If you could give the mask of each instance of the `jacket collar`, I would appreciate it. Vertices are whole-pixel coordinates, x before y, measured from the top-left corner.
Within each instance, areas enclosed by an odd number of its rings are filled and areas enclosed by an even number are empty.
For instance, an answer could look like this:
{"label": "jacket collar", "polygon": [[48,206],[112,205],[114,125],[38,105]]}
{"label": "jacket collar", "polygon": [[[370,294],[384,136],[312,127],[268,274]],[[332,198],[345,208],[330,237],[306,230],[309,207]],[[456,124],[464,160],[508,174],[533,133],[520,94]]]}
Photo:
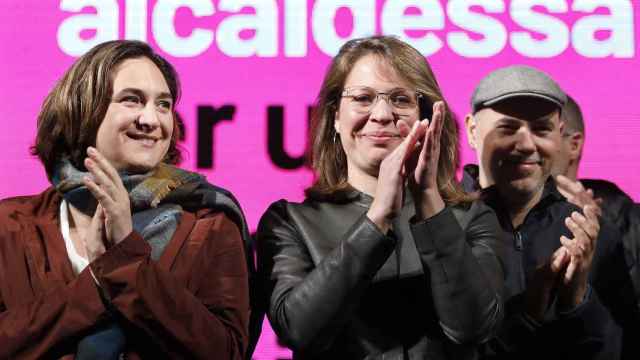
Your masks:
{"label": "jacket collar", "polygon": [[[373,197],[363,192],[352,187],[351,186],[344,196],[349,200],[346,201],[362,207],[369,208],[371,205],[374,199]],[[403,206],[406,206],[412,204],[413,200],[408,191],[405,191],[405,195],[403,201]]]}

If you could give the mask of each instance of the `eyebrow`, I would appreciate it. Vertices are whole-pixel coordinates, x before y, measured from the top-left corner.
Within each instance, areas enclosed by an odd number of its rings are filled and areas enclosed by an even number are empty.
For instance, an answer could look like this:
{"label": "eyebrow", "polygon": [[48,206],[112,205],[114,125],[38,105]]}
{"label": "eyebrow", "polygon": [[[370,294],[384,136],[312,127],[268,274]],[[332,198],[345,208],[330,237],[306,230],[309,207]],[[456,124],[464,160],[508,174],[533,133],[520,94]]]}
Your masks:
{"label": "eyebrow", "polygon": [[514,117],[508,116],[504,116],[498,119],[499,122],[520,122],[524,121],[530,123],[553,123],[552,116],[553,118],[553,112],[552,114],[546,115],[543,116],[535,119],[522,119]]}
{"label": "eyebrow", "polygon": [[[146,98],[146,94],[141,89],[137,88],[126,88],[121,90],[116,94],[114,94],[114,97],[120,96],[121,94],[126,93],[132,93],[141,97]],[[158,93],[159,94],[155,97],[158,99],[169,99],[173,100],[173,96],[168,92],[163,92],[165,91]]]}

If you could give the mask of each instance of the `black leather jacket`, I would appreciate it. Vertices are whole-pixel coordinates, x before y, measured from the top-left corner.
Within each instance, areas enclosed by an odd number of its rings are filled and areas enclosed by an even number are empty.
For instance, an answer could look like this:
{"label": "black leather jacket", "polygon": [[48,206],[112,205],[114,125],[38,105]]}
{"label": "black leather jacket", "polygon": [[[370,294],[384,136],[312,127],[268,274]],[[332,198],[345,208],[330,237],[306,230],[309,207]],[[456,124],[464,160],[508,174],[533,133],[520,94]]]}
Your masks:
{"label": "black leather jacket", "polygon": [[475,202],[466,208],[448,207],[426,221],[415,223],[410,220],[414,213],[414,205],[408,200],[386,236],[365,216],[373,198],[355,190],[345,203],[337,203],[308,200],[300,204],[282,200],[272,204],[260,221],[257,234],[258,272],[268,307],[267,313],[273,328],[283,342],[293,349],[295,358],[350,359],[472,359],[477,357],[477,346],[492,336],[502,317],[501,291],[503,284],[503,272],[500,254],[499,225],[493,211],[481,202]]}

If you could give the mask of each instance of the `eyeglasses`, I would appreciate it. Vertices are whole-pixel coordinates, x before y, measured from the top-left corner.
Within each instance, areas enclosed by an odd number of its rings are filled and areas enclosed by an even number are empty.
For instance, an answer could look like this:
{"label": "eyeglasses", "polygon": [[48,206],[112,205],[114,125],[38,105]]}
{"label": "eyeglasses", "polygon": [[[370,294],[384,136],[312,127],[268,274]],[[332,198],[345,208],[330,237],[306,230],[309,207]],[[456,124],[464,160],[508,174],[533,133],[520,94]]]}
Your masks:
{"label": "eyeglasses", "polygon": [[341,98],[351,98],[350,104],[357,113],[369,114],[373,108],[382,97],[386,97],[387,102],[390,104],[394,111],[399,116],[408,116],[412,114],[418,106],[422,94],[418,92],[402,88],[396,88],[386,92],[379,92],[372,88],[364,86],[344,88]]}

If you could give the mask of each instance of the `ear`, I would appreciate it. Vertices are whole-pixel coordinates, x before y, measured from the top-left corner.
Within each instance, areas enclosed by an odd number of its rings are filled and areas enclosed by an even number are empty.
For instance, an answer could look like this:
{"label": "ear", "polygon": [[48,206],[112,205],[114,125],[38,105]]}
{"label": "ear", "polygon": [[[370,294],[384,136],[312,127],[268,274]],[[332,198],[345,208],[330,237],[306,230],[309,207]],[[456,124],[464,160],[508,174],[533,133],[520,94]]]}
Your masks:
{"label": "ear", "polygon": [[470,113],[465,116],[465,126],[469,145],[472,149],[477,150],[477,139],[476,135],[477,129],[476,121],[473,115],[473,114]]}
{"label": "ear", "polygon": [[570,159],[575,160],[580,160],[584,144],[584,136],[581,132],[577,132],[569,135],[569,155]]}
{"label": "ear", "polygon": [[338,119],[339,119],[339,112],[337,109],[334,114],[334,128],[337,134],[340,134],[340,123]]}

